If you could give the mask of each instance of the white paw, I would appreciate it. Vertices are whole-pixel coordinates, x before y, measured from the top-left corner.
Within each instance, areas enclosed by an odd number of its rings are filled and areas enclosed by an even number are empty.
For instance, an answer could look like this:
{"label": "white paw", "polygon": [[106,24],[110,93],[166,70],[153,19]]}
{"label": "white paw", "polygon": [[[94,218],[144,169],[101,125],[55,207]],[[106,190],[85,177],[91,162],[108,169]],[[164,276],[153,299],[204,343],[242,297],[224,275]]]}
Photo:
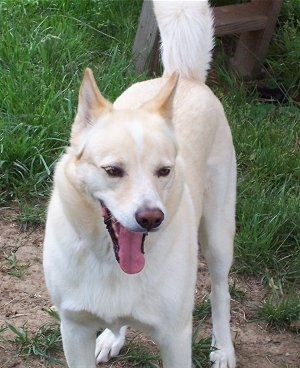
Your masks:
{"label": "white paw", "polygon": [[216,350],[210,353],[210,359],[213,368],[235,368],[236,366],[236,362],[235,355],[233,350],[219,349],[221,350]]}
{"label": "white paw", "polygon": [[97,364],[106,362],[112,357],[118,355],[125,342],[126,326],[123,326],[117,334],[114,334],[110,329],[105,329],[98,337],[96,341],[96,345],[95,354]]}

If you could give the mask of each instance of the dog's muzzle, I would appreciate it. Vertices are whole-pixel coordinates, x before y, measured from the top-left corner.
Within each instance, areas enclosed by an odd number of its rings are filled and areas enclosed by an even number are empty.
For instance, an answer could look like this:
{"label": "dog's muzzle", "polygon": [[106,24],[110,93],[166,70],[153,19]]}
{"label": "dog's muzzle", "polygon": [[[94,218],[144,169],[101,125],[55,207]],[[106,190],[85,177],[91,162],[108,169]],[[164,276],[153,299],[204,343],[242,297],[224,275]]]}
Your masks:
{"label": "dog's muzzle", "polygon": [[163,221],[158,219],[162,217],[157,214],[148,215],[150,213],[144,213],[136,214],[137,219],[139,217],[140,225],[146,230],[141,232],[132,231],[126,228],[119,222],[117,220],[103,202],[100,202],[102,207],[102,214],[104,221],[104,223],[110,235],[114,249],[115,257],[121,268],[125,273],[132,274],[138,273],[143,269],[145,264],[144,251],[144,243],[147,232],[151,230],[156,223]]}

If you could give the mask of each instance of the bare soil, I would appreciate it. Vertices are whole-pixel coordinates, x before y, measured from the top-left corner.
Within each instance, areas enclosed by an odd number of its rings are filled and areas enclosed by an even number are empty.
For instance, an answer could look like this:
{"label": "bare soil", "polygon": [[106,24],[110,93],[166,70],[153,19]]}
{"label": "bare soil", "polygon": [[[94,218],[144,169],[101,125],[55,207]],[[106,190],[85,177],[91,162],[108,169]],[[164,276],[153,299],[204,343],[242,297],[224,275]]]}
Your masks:
{"label": "bare soil", "polygon": [[[7,322],[17,327],[27,326],[29,333],[33,334],[39,327],[47,323],[55,323],[46,311],[52,305],[45,287],[42,268],[42,257],[43,227],[33,228],[22,231],[16,219],[17,214],[15,210],[1,208],[0,213],[0,328]],[[249,278],[240,279],[233,275],[231,282],[235,282],[238,289],[245,291],[245,296],[242,301],[232,300],[232,331],[236,349],[238,367],[249,368],[300,368],[300,336],[292,331],[275,332],[268,329],[265,323],[256,321],[255,306],[260,304],[265,296],[260,280]],[[12,341],[15,337],[8,331],[0,332],[0,368],[36,368],[47,366],[38,358],[26,358],[18,355],[19,345]],[[201,298],[209,292],[209,279],[205,263],[200,259],[199,264],[199,274],[196,292],[196,297]],[[155,350],[153,343],[145,338],[138,335],[135,341],[145,345],[151,350]],[[203,324],[202,336],[209,336],[210,322],[208,318]],[[104,364],[103,367],[129,367],[119,362]],[[11,256],[11,252],[15,252],[17,264],[13,264],[7,260],[7,256]],[[56,356],[64,362],[63,354],[61,352]],[[130,332],[131,336],[136,333]],[[59,366],[53,364],[54,368]]]}

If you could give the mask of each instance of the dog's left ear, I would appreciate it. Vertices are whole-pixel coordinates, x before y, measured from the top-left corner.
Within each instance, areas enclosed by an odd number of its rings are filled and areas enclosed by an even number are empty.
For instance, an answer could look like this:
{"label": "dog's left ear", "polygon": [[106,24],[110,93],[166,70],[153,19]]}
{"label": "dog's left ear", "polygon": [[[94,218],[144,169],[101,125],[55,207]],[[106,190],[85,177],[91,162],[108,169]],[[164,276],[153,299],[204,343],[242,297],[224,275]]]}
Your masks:
{"label": "dog's left ear", "polygon": [[176,71],[171,76],[166,83],[155,97],[141,106],[141,109],[145,111],[156,113],[162,116],[167,122],[171,122],[172,118],[172,106],[177,84],[178,83],[179,75]]}

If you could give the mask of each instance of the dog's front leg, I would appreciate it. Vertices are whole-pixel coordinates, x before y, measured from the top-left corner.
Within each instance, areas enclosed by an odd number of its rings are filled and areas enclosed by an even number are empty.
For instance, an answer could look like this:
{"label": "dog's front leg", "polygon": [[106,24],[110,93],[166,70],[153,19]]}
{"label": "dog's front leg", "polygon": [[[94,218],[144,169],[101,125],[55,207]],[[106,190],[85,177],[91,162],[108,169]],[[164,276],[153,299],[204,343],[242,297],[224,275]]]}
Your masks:
{"label": "dog's front leg", "polygon": [[114,328],[113,330],[106,328],[98,337],[96,341],[96,347],[95,354],[97,363],[107,362],[110,358],[118,355],[120,351],[124,344],[125,340],[127,326],[123,326],[120,328]]}
{"label": "dog's front leg", "polygon": [[67,362],[69,368],[96,368],[95,355],[96,334],[97,328],[97,323],[93,320],[87,320],[79,313],[72,313],[72,316],[60,315],[61,321],[61,331],[64,351]]}
{"label": "dog's front leg", "polygon": [[[174,326],[168,331],[168,335],[162,335],[158,342],[160,348],[163,364],[163,368],[192,368],[192,354],[191,350],[192,330],[192,323],[190,322],[183,330],[179,331],[175,329],[174,330]],[[169,332],[172,331],[172,333]]]}

